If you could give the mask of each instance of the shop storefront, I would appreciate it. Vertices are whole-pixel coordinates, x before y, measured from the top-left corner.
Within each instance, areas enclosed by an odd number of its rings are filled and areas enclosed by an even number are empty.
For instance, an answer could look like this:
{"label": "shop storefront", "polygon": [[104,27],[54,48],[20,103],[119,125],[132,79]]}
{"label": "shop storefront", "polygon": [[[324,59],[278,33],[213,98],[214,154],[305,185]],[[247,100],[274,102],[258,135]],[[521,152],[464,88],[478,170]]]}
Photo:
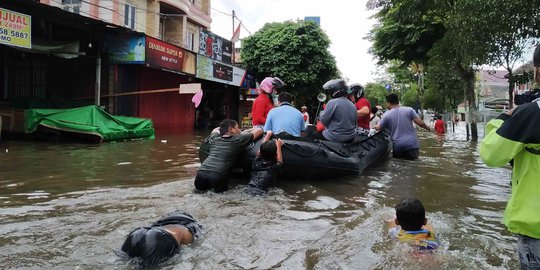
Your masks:
{"label": "shop storefront", "polygon": [[112,84],[111,91],[107,94],[109,107],[117,114],[148,118],[152,119],[157,133],[173,133],[193,130],[195,122],[195,108],[191,100],[192,95],[179,93],[179,85],[194,81],[196,57],[194,53],[151,37],[132,34],[128,36],[110,38],[108,42],[109,62],[115,71],[110,74]]}

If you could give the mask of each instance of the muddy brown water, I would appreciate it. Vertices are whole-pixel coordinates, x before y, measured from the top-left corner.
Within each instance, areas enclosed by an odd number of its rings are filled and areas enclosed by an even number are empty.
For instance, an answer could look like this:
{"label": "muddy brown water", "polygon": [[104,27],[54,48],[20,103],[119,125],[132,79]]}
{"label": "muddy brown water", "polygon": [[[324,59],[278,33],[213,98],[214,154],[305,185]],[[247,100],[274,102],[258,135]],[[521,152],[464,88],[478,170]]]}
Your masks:
{"label": "muddy brown water", "polygon": [[[443,140],[432,134],[421,132],[421,157],[417,162],[389,159],[357,176],[321,181],[302,180],[282,182],[265,195],[253,197],[241,190],[247,179],[232,179],[230,190],[222,194],[193,192],[193,179],[198,167],[197,148],[204,134],[157,136],[156,140],[93,145],[6,141],[0,142],[0,269],[137,269],[136,265],[120,260],[115,253],[131,229],[148,224],[177,208],[192,213],[204,227],[204,237],[195,244],[182,248],[181,253],[160,267],[164,269],[515,269],[519,267],[516,249],[516,239],[501,223],[504,208],[510,193],[510,168],[487,168],[478,157],[478,143],[466,140],[464,127],[462,123],[454,133],[448,133]],[[405,195],[415,195],[423,201],[429,222],[433,224],[442,246],[434,255],[417,258],[412,257],[406,247],[390,239],[384,221],[394,216],[393,206]]]}

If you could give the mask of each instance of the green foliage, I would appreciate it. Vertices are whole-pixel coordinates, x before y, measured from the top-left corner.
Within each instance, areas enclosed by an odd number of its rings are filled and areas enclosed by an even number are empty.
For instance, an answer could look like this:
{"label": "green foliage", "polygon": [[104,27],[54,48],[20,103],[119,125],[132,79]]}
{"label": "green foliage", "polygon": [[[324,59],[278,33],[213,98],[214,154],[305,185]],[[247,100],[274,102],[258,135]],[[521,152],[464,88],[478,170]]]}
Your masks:
{"label": "green foliage", "polygon": [[316,95],[322,90],[322,86],[326,81],[339,77],[335,59],[329,51],[330,41],[328,37],[319,26],[312,22],[300,21],[296,22],[288,21],[280,23],[268,23],[253,35],[243,40],[242,61],[246,68],[254,72],[259,81],[268,76],[278,76],[286,82],[286,91],[291,92],[295,97],[297,106],[305,104],[311,108],[317,106]]}
{"label": "green foliage", "polygon": [[417,96],[418,87],[415,85],[411,86],[413,87],[403,89],[397,94],[400,95],[400,103],[406,106],[412,107],[418,109],[418,94]]}
{"label": "green foliage", "polygon": [[440,15],[437,14],[435,0],[418,1],[410,0],[396,0],[392,1],[371,1],[367,5],[373,8],[381,8],[375,17],[380,21],[370,33],[368,38],[374,43],[370,52],[379,58],[379,63],[385,63],[392,60],[398,60],[402,61],[407,65],[413,62],[424,63],[427,61],[427,54],[435,42],[443,36],[446,31]]}
{"label": "green foliage", "polygon": [[385,83],[384,83],[378,82],[380,83],[369,83],[365,85],[365,96],[370,102],[372,106],[379,105],[384,106],[386,103],[386,97],[388,93],[385,87]]}

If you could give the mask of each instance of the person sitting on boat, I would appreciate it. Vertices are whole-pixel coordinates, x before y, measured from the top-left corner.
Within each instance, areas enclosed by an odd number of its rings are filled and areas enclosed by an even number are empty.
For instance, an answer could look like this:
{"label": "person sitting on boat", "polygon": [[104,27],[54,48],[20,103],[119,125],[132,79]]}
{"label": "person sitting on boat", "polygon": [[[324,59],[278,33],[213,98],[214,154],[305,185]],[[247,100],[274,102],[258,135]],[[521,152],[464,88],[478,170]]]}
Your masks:
{"label": "person sitting on boat", "polygon": [[415,248],[415,252],[433,252],[439,245],[433,229],[431,225],[427,224],[427,220],[425,217],[425,210],[420,200],[414,197],[405,197],[395,206],[396,218],[392,220],[388,221],[389,232],[392,237],[402,242],[409,243]]}
{"label": "person sitting on boat", "polygon": [[381,118],[380,117],[380,116],[382,112],[380,111],[379,110],[377,106],[375,106],[371,108],[370,121],[370,129],[374,129],[379,123]]}
{"label": "person sitting on boat", "polygon": [[259,94],[253,103],[252,108],[252,123],[253,127],[259,126],[257,127],[263,128],[266,122],[266,119],[269,112],[274,107],[273,98],[272,94],[278,89],[282,88],[285,84],[282,80],[277,77],[274,78],[270,77],[266,77],[259,86],[258,90]]}
{"label": "person sitting on boat", "polygon": [[167,260],[179,252],[180,246],[190,244],[199,239],[202,233],[202,227],[190,214],[180,211],[176,211],[145,227],[140,227],[130,232],[124,242],[121,248],[121,252],[119,255],[130,259],[134,259],[143,266],[154,266]]}
{"label": "person sitting on boat", "polygon": [[266,132],[272,131],[273,133],[278,134],[284,132],[296,137],[300,137],[305,130],[304,120],[302,115],[300,111],[295,108],[291,105],[292,100],[292,96],[287,92],[281,92],[278,97],[279,106],[271,110],[268,114],[264,128]]}
{"label": "person sitting on boat", "polygon": [[236,121],[230,119],[226,119],[221,122],[219,127],[214,129],[207,140],[210,147],[209,155],[202,163],[197,173],[194,183],[196,189],[200,191],[204,191],[212,189],[216,192],[222,192],[227,189],[228,179],[228,174],[238,158],[238,155],[242,152],[244,148],[263,134],[262,129],[256,127],[245,133],[241,132]]}
{"label": "person sitting on boat", "polygon": [[356,138],[357,116],[357,111],[354,105],[347,97],[349,90],[344,79],[335,79],[327,82],[322,87],[331,94],[332,98],[326,105],[325,109],[320,114],[320,120],[325,128],[322,132],[314,132],[313,137],[317,139],[323,139],[338,142],[351,142]]}
{"label": "person sitting on boat", "polygon": [[402,158],[410,160],[414,160],[418,158],[419,154],[419,142],[412,122],[430,132],[430,127],[423,121],[411,107],[404,106],[400,106],[399,97],[395,94],[391,94],[386,97],[388,109],[389,109],[383,116],[379,125],[375,127],[378,130],[385,128],[391,129],[390,131],[393,143],[393,158]]}
{"label": "person sitting on boat", "polygon": [[248,185],[251,193],[258,194],[267,191],[268,187],[273,186],[275,183],[277,175],[280,171],[283,163],[282,152],[282,146],[285,142],[280,139],[274,140],[270,140],[273,134],[272,131],[268,131],[261,146],[257,157],[253,160],[250,181]]}
{"label": "person sitting on boat", "polygon": [[364,89],[362,85],[358,84],[353,84],[349,86],[349,98],[355,105],[357,112],[357,126],[358,124],[357,131],[359,135],[365,135],[369,134],[370,130],[370,119],[371,107],[370,103],[368,99],[364,97]]}

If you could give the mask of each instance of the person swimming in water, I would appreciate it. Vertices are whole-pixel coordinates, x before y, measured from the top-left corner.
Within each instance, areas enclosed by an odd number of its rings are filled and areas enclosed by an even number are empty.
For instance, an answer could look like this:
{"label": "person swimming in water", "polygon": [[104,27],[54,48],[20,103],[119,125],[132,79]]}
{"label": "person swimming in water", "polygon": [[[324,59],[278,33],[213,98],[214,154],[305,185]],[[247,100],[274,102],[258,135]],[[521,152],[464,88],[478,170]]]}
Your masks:
{"label": "person swimming in water", "polygon": [[202,233],[202,227],[190,214],[180,211],[176,211],[145,227],[140,227],[130,232],[122,245],[120,256],[124,256],[130,259],[134,259],[143,266],[154,266],[167,260],[172,257],[180,251],[180,246],[190,244],[200,238]]}

